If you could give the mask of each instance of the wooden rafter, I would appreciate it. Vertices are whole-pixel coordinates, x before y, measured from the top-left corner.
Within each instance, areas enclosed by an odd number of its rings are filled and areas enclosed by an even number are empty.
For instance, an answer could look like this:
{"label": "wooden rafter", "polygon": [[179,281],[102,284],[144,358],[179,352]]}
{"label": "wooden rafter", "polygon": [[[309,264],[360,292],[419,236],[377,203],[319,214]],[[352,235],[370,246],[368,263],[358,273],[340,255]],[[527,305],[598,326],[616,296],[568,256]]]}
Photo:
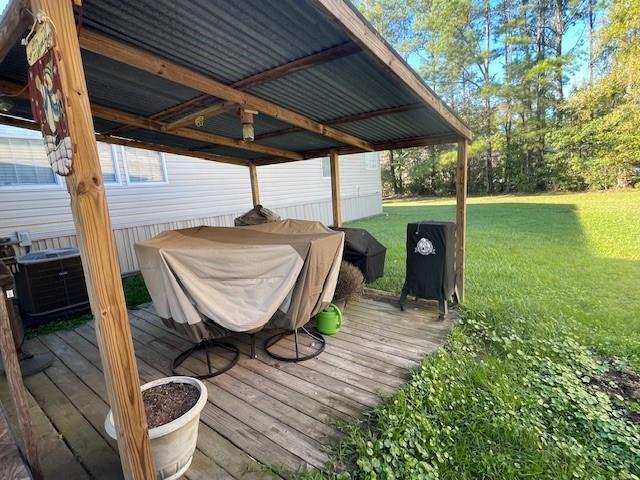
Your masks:
{"label": "wooden rafter", "polygon": [[[406,105],[355,114],[341,117],[323,122],[328,125],[335,125],[353,122],[390,114],[400,113],[414,110],[426,107],[421,103],[415,103]],[[265,139],[301,131],[301,129],[294,127],[275,131],[256,136],[256,140]]]}
{"label": "wooden rafter", "polygon": [[25,31],[31,23],[31,15],[27,12],[28,0],[13,0],[5,7],[6,11],[0,22],[0,64],[6,56],[17,43],[20,37]]}
{"label": "wooden rafter", "polygon": [[[230,87],[240,90],[244,90],[264,83],[276,80],[290,74],[357,53],[362,50],[356,43],[349,42],[295,60],[275,67],[257,74],[245,78],[230,85]],[[188,125],[198,117],[202,116],[209,118],[223,112],[229,110],[225,108],[215,109],[217,105],[224,107],[225,103],[213,105],[191,113],[170,123],[168,128],[174,128]]]}
{"label": "wooden rafter", "polygon": [[202,109],[188,114],[174,121],[167,123],[167,130],[171,130],[192,124],[198,117],[210,118],[215,116],[238,108],[237,104],[233,102],[221,102],[206,107]]}
{"label": "wooden rafter", "polygon": [[244,107],[249,108],[290,124],[356,147],[368,151],[373,150],[373,146],[368,142],[354,136],[315,121],[305,116],[263,99],[231,87],[192,70],[161,58],[145,51],[85,29],[81,29],[79,36],[81,47],[92,52],[162,77],[174,82],[228,101],[234,102]]}
{"label": "wooden rafter", "polygon": [[[186,128],[180,128],[167,132],[166,124],[142,116],[131,114],[107,107],[91,104],[91,109],[94,116],[106,120],[133,126],[143,129],[166,133],[181,137],[208,143],[227,146],[239,149],[287,158],[291,160],[300,160],[304,157],[299,153],[246,141],[231,138],[207,132]],[[19,95],[24,98],[28,98],[28,93],[21,84],[5,80],[0,80],[0,91],[15,95]]]}
{"label": "wooden rafter", "polygon": [[160,132],[165,132],[168,134],[212,144],[227,146],[248,151],[270,154],[269,152],[274,152],[279,151],[279,154],[271,153],[271,154],[280,155],[291,160],[299,160],[303,159],[302,155],[298,153],[286,150],[227,137],[203,131],[187,128],[180,128],[169,131],[166,130],[166,124],[146,118],[142,116],[134,115],[123,112],[107,107],[91,104],[92,111],[95,116],[102,119],[135,126],[139,128]]}
{"label": "wooden rafter", "polygon": [[360,45],[407,87],[417,94],[430,109],[461,136],[469,140],[474,139],[471,131],[465,124],[423,81],[419,76],[388,44],[384,39],[357,10],[351,3],[343,0],[312,0],[318,9],[348,33],[352,40]]}
{"label": "wooden rafter", "polygon": [[[249,166],[249,161],[243,159],[204,152],[160,144],[152,143],[131,139],[95,133],[96,140],[105,143],[132,147],[161,152],[193,157],[216,162],[221,163],[243,166]],[[40,131],[39,125],[32,121],[0,114],[0,124],[31,130]]]}
{"label": "wooden rafter", "polygon": [[[436,135],[417,137],[400,140],[392,142],[373,143],[374,151],[382,151],[394,149],[412,148],[416,147],[454,143],[461,138],[455,134],[438,134]],[[284,158],[270,157],[257,159],[252,161],[255,165],[260,166],[290,162],[290,160]],[[328,156],[332,149],[309,150],[302,153],[304,159],[308,159]],[[341,155],[360,153],[364,151],[350,146],[336,148],[337,153]]]}

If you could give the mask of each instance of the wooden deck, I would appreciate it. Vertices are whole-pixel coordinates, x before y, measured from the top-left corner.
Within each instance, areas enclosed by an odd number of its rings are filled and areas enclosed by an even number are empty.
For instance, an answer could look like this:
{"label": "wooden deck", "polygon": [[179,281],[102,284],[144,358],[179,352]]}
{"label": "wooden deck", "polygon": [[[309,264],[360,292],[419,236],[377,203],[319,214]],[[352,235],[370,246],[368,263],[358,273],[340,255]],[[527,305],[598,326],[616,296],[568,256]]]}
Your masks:
{"label": "wooden deck", "polygon": [[[403,313],[386,301],[365,298],[348,306],[342,332],[327,339],[327,349],[317,358],[297,364],[280,362],[267,356],[262,349],[263,334],[258,343],[258,359],[248,358],[249,345],[247,336],[239,336],[234,340],[244,354],[235,368],[208,381],[209,400],[202,413],[197,451],[186,477],[190,479],[255,479],[288,477],[286,471],[318,467],[328,460],[327,447],[341,437],[335,423],[355,419],[400,387],[407,379],[409,369],[417,365],[425,355],[438,349],[445,340],[455,314],[443,321],[437,321],[437,309],[411,306]],[[104,433],[103,422],[107,412],[106,393],[93,322],[74,330],[43,336],[29,342],[31,351],[51,351],[58,359],[49,369],[26,380],[45,476],[52,479],[122,478],[116,444]],[[164,326],[149,305],[129,312],[141,382],[146,382],[170,374],[169,361],[190,343]],[[185,373],[204,373],[204,356],[185,362]],[[3,377],[0,381],[0,400],[8,407],[6,384]],[[292,354],[293,342],[286,340],[276,353]],[[278,466],[274,474],[260,465]]]}

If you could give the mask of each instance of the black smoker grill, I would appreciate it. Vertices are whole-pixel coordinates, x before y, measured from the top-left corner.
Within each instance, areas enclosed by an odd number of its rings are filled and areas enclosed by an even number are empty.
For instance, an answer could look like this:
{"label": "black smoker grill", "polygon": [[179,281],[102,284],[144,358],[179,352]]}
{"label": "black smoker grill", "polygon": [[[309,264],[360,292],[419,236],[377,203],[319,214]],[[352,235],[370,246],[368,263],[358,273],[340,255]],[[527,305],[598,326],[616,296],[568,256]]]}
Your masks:
{"label": "black smoker grill", "polygon": [[413,295],[418,298],[438,300],[440,308],[440,318],[442,319],[447,312],[447,301],[451,300],[455,290],[455,223],[449,222],[436,222],[426,221],[407,224],[407,241],[406,276],[400,300],[402,310],[409,294]]}
{"label": "black smoker grill", "polygon": [[365,229],[351,228],[342,228],[332,227],[333,230],[345,232],[345,237],[343,259],[353,264],[360,269],[364,277],[365,283],[370,283],[383,276],[386,251],[386,247],[380,243]]}
{"label": "black smoker grill", "polygon": [[89,303],[79,250],[75,248],[59,248],[32,252],[17,258],[18,270],[16,277],[19,304],[22,311],[28,317],[23,319],[26,325],[43,323],[52,314],[60,315],[71,311],[75,312],[81,309],[87,309]]}

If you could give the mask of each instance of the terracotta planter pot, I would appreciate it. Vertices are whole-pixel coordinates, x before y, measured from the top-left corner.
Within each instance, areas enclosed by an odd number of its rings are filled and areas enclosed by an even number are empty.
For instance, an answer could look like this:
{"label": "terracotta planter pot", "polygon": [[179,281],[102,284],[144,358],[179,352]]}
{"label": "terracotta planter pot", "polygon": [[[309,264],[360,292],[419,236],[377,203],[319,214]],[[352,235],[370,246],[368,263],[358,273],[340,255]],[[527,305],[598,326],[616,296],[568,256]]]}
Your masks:
{"label": "terracotta planter pot", "polygon": [[[149,430],[150,444],[156,470],[156,480],[174,480],[180,478],[187,470],[191,464],[197,441],[200,414],[207,401],[208,393],[205,385],[199,380],[185,376],[174,376],[159,379],[141,386],[141,391],[160,385],[171,383],[186,383],[196,386],[200,393],[199,397],[195,405],[183,415],[168,423]],[[116,433],[111,410],[105,420],[105,429],[109,436],[116,439]]]}

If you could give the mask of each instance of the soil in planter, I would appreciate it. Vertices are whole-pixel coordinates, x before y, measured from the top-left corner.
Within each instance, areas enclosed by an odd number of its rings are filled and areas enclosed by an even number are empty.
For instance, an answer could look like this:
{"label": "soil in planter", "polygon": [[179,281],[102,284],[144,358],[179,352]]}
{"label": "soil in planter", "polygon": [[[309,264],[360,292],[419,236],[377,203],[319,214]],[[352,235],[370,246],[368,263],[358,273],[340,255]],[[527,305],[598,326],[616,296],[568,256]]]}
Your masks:
{"label": "soil in planter", "polygon": [[143,401],[149,429],[161,426],[170,422],[180,417],[192,408],[198,401],[200,394],[199,389],[194,385],[183,383],[169,383],[161,385],[157,385],[142,392]]}

